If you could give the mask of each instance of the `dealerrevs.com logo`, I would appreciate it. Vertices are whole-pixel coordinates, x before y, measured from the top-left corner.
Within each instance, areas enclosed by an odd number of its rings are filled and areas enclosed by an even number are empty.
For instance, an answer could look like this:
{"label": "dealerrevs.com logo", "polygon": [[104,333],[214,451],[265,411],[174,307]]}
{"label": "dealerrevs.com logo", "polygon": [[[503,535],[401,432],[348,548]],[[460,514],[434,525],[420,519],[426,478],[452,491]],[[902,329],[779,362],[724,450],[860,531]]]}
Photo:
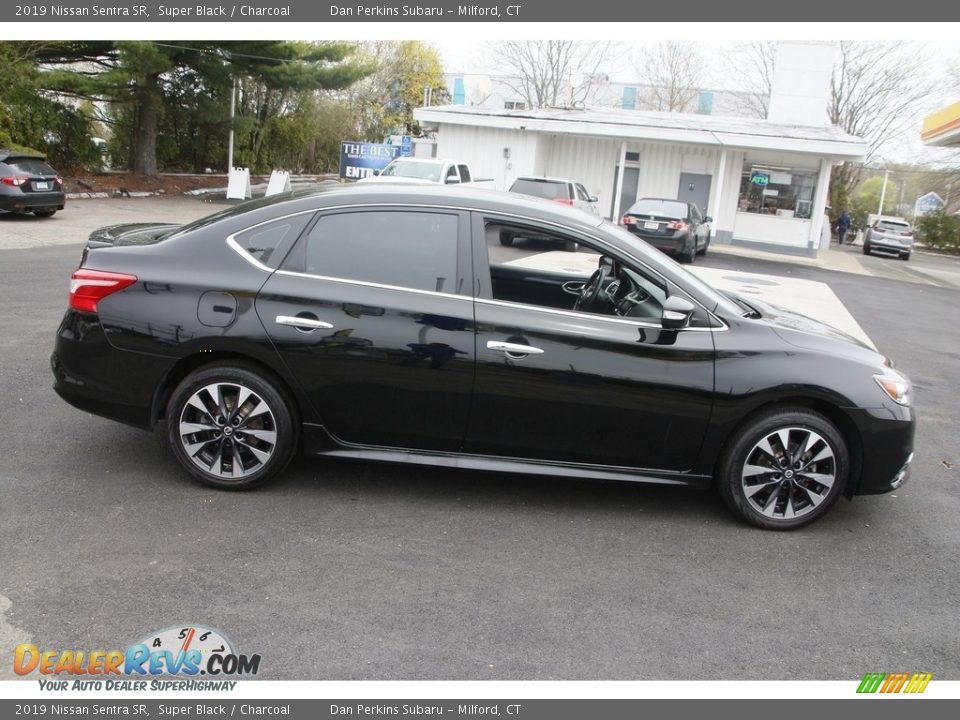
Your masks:
{"label": "dealerrevs.com logo", "polygon": [[[76,685],[78,680],[98,681],[102,678],[105,686],[95,689],[146,690],[146,680],[133,682],[115,680],[116,675],[127,678],[156,678],[163,676],[194,680],[201,676],[211,678],[256,676],[262,656],[237,653],[228,639],[217,630],[197,625],[170,628],[151,634],[122,650],[70,650],[44,649],[29,643],[17,645],[14,654],[14,672],[21,677],[36,673],[49,678],[40,680],[45,689],[90,689]],[[151,681],[150,689],[231,689],[235,682],[167,682]],[[75,681],[72,686],[67,680],[56,681],[48,676],[68,677]]]}

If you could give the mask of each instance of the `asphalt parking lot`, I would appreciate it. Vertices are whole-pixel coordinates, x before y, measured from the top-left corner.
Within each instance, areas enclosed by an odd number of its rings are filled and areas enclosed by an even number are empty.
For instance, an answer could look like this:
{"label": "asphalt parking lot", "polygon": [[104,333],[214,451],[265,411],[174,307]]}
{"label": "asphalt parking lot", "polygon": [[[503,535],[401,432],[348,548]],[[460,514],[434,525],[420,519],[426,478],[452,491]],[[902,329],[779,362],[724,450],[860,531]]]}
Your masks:
{"label": "asphalt parking lot", "polygon": [[865,257],[870,276],[710,252],[705,266],[826,281],[869,336],[914,380],[919,425],[912,481],[893,494],[841,501],[826,518],[794,533],[769,533],[738,524],[712,493],[375,464],[300,459],[278,482],[251,493],[221,493],[196,485],[180,470],[161,437],[84,414],[53,394],[48,359],[84,236],[95,226],[127,219],[192,219],[214,208],[172,199],[132,205],[110,200],[80,202],[50,220],[0,218],[0,298],[6,310],[0,345],[0,568],[0,678],[11,678],[13,645],[28,640],[48,649],[122,648],[158,629],[193,623],[219,628],[241,652],[262,654],[261,674],[265,679],[616,679],[854,680],[869,672],[924,671],[939,679],[960,679],[960,621],[955,593],[960,584],[960,446],[956,391],[960,386],[960,289],[935,277],[956,267],[950,260],[924,259],[934,269],[918,278],[893,277],[910,262]]}

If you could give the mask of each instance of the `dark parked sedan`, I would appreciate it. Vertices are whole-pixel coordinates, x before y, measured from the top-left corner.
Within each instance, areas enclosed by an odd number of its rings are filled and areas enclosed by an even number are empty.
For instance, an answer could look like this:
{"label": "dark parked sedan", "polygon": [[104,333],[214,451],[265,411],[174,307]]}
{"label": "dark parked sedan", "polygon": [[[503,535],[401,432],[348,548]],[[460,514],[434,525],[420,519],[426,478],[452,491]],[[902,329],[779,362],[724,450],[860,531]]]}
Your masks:
{"label": "dark parked sedan", "polygon": [[[761,528],[796,528],[822,515],[839,496],[888,492],[904,482],[912,455],[914,424],[908,380],[874,350],[807,318],[721,294],[621,228],[571,209],[508,195],[458,188],[354,186],[252,201],[182,227],[128,227],[96,231],[71,279],[69,302],[51,359],[57,393],[81,409],[149,429],[164,420],[174,455],[195,479],[218,488],[249,488],[279,474],[299,448],[311,454],[546,475],[704,487],[716,483],[729,508]],[[558,242],[575,242],[597,253],[597,267],[590,277],[493,261],[502,231],[533,230]]]}
{"label": "dark parked sedan", "polygon": [[0,149],[0,211],[19,213],[32,213],[39,217],[49,217],[65,207],[65,196],[62,179],[54,169],[45,162],[45,156]]}
{"label": "dark parked sedan", "polygon": [[704,217],[695,204],[671,199],[645,198],[639,200],[630,207],[619,222],[631,232],[665,253],[676,256],[682,262],[693,263],[697,255],[706,255],[710,241],[710,217]]}

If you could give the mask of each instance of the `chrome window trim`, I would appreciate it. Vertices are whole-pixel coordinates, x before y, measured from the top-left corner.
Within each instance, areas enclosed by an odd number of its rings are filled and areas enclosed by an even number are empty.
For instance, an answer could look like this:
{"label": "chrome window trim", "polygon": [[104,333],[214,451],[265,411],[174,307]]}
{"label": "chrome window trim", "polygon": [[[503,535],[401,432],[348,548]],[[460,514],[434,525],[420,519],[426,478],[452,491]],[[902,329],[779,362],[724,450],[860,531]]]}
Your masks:
{"label": "chrome window trim", "polygon": [[225,240],[227,245],[256,268],[269,273],[275,272],[277,268],[272,268],[262,263],[252,256],[243,248],[239,244],[236,240],[236,236],[263,226],[268,224],[303,215],[316,213],[319,210],[314,209],[312,210],[299,211],[260,222],[237,231],[227,236]]}

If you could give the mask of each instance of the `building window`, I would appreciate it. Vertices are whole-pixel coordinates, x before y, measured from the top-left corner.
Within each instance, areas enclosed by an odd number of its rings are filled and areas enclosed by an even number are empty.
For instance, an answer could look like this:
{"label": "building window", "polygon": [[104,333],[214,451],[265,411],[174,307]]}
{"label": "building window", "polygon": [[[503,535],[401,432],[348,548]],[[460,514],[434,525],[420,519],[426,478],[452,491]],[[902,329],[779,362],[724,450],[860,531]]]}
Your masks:
{"label": "building window", "polygon": [[707,91],[700,91],[698,97],[698,113],[701,114],[708,115],[712,114],[714,97],[714,93]]}
{"label": "building window", "polygon": [[456,105],[464,105],[466,102],[466,96],[464,80],[463,78],[455,78],[454,83],[452,103]]}
{"label": "building window", "polygon": [[817,179],[817,171],[773,166],[751,162],[748,158],[744,164],[741,179],[738,210],[744,212],[808,219],[811,217]]}
{"label": "building window", "polygon": [[504,108],[508,110],[525,110],[525,103],[518,101],[504,101]]}
{"label": "building window", "polygon": [[635,87],[623,87],[622,109],[634,110],[636,108],[637,90]]}

